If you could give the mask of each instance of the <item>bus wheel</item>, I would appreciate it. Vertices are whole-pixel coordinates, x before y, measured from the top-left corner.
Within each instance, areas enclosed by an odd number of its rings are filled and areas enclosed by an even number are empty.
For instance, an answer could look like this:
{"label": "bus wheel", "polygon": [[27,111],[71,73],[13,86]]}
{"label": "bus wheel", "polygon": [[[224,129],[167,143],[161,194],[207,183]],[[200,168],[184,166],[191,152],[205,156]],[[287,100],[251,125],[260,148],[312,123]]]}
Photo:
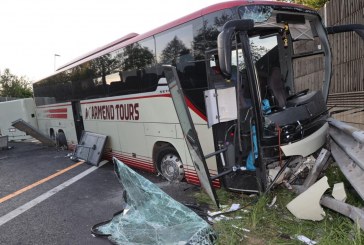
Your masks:
{"label": "bus wheel", "polygon": [[67,149],[68,147],[66,137],[64,133],[65,132],[59,132],[56,137],[56,142],[58,147],[61,147]]}
{"label": "bus wheel", "polygon": [[159,170],[163,177],[169,181],[181,181],[184,177],[184,172],[183,165],[178,154],[174,148],[169,146],[160,151],[158,161],[158,166]]}

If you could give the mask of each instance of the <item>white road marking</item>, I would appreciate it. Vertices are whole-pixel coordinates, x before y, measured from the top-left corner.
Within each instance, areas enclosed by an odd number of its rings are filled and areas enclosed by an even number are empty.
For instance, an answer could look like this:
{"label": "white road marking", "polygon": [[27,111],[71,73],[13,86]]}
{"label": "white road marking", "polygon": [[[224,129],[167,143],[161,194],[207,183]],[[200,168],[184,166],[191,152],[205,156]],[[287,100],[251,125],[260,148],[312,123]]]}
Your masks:
{"label": "white road marking", "polygon": [[62,190],[72,184],[86,176],[100,167],[104,165],[107,161],[103,162],[101,162],[98,167],[95,166],[91,167],[83,172],[68,180],[56,187],[48,191],[36,198],[21,206],[1,217],[0,218],[0,226],[1,226],[11,220],[28,210],[45,200]]}

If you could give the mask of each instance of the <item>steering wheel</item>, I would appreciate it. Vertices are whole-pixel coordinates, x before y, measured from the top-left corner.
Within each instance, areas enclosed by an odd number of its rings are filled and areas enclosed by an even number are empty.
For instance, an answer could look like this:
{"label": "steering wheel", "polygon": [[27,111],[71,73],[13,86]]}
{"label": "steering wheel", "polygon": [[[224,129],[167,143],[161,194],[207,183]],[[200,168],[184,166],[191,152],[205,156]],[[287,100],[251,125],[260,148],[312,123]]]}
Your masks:
{"label": "steering wheel", "polygon": [[304,89],[306,90],[303,90],[292,95],[286,98],[288,99],[285,100],[291,100],[295,98],[297,98],[301,96],[306,95],[308,93],[309,89]]}

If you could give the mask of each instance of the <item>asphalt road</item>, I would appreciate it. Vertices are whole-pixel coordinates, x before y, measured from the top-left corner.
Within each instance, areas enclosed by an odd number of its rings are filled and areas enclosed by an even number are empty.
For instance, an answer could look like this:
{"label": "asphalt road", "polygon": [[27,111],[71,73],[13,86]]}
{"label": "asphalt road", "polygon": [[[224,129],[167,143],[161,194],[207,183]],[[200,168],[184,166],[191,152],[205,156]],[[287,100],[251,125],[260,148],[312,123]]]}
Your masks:
{"label": "asphalt road", "polygon": [[[110,244],[108,240],[104,238],[93,237],[90,232],[91,227],[100,222],[110,219],[114,213],[121,209],[122,201],[122,190],[114,173],[112,164],[107,164],[99,168],[54,194],[50,192],[81,173],[94,167],[83,163],[78,165],[67,171],[61,171],[77,163],[65,157],[69,152],[43,146],[37,143],[10,143],[13,149],[0,151],[0,244]],[[184,183],[169,183],[153,174],[138,172],[155,183],[163,190],[178,201],[185,203],[195,203],[192,194],[200,188]],[[49,196],[43,200],[39,202],[40,197]],[[51,178],[56,172],[60,175]]]}

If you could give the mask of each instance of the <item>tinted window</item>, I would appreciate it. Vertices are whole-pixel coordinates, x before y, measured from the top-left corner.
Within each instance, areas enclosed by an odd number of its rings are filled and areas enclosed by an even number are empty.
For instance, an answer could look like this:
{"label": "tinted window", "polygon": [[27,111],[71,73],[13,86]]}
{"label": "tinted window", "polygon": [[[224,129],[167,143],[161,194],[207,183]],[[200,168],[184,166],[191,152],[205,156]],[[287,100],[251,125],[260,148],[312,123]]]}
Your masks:
{"label": "tinted window", "polygon": [[153,38],[149,38],[136,43],[134,43],[125,47],[87,62],[56,75],[34,84],[34,93],[35,97],[47,97],[43,99],[39,98],[36,99],[38,105],[50,103],[57,103],[72,100],[79,100],[109,96],[113,96],[151,91],[155,90],[157,86],[158,80],[155,63],[155,47]]}
{"label": "tinted window", "polygon": [[230,9],[227,9],[219,11],[206,15],[203,20],[205,29],[204,32],[205,37],[206,41],[207,49],[216,49],[217,47],[217,39],[218,35],[221,31],[224,24],[228,21],[233,19],[233,15],[231,10]]}
{"label": "tinted window", "polygon": [[204,112],[203,92],[206,88],[206,71],[204,58],[205,56],[205,42],[203,34],[203,26],[202,19],[200,18],[193,21],[191,21],[179,27],[176,27],[156,35],[156,49],[159,74],[162,75],[162,71],[161,66],[164,64],[169,64],[175,66],[177,69],[178,75],[180,79],[182,88],[184,89],[186,95],[191,101],[200,111]]}

